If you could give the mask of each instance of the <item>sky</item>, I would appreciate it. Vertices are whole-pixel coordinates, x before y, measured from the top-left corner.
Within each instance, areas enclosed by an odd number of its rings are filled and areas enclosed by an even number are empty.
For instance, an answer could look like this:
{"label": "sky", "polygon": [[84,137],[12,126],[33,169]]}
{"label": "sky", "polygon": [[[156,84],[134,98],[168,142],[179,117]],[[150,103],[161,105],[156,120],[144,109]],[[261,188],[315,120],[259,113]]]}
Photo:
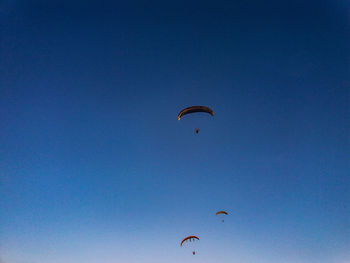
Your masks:
{"label": "sky", "polygon": [[[338,263],[350,262],[349,91],[349,58],[350,36],[349,4],[346,0],[238,1],[39,1],[1,0],[0,8],[0,263],[98,263],[173,263],[177,262]],[[190,105],[206,105],[214,110],[214,117],[203,113],[187,115],[178,122],[177,115],[180,110]],[[197,235],[201,240],[195,243],[197,254],[193,256],[189,247],[180,248],[181,239],[189,235]],[[222,209],[229,213],[223,224],[214,214]],[[200,133],[195,135],[194,128],[200,128]]]}

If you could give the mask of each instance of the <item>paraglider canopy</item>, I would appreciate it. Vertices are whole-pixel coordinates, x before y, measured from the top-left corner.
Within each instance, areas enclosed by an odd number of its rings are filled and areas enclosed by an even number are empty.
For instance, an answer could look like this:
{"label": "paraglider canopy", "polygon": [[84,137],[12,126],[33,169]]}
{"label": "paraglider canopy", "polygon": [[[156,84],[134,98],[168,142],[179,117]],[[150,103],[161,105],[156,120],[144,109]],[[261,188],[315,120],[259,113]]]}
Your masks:
{"label": "paraglider canopy", "polygon": [[208,107],[204,106],[190,106],[192,107],[188,107],[180,111],[180,113],[178,115],[178,119],[179,121],[182,117],[183,116],[191,113],[202,112],[207,113],[213,116],[214,116],[214,114],[213,110]]}
{"label": "paraglider canopy", "polygon": [[191,241],[195,239],[200,240],[197,236],[189,236],[185,238],[181,241],[180,247],[181,246],[182,246],[184,242],[189,241]]}
{"label": "paraglider canopy", "polygon": [[217,215],[222,214],[228,215],[229,214],[225,211],[219,211],[215,214]]}

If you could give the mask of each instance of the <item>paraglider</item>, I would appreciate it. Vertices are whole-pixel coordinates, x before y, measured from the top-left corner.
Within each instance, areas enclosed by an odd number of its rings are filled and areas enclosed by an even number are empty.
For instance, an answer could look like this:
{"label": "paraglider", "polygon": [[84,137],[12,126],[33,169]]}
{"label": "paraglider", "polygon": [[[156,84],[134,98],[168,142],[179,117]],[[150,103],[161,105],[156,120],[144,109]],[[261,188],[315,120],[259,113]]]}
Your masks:
{"label": "paraglider", "polygon": [[[216,216],[226,216],[229,214],[225,211],[218,211],[217,213],[216,211]],[[224,222],[224,219],[220,220],[223,222]]]}
{"label": "paraglider", "polygon": [[178,119],[179,121],[182,117],[183,116],[191,113],[202,112],[210,114],[212,116],[214,116],[214,114],[213,110],[208,107],[204,106],[190,106],[192,107],[188,107],[180,111],[180,113],[178,115]]}
{"label": "paraglider", "polygon": [[[196,236],[192,235],[193,236],[189,236],[185,238],[181,241],[180,246],[182,247],[184,243],[192,242],[197,240],[201,240]],[[194,254],[195,256],[196,252],[194,249],[192,252],[193,256]]]}
{"label": "paraglider", "polygon": [[[190,106],[192,107],[188,107],[180,111],[178,115],[178,120],[180,120],[183,116],[188,114],[201,112],[211,114],[209,115],[214,116],[214,114],[213,110],[208,107],[204,106]],[[196,128],[195,131],[196,134],[198,134],[200,130],[199,128]]]}

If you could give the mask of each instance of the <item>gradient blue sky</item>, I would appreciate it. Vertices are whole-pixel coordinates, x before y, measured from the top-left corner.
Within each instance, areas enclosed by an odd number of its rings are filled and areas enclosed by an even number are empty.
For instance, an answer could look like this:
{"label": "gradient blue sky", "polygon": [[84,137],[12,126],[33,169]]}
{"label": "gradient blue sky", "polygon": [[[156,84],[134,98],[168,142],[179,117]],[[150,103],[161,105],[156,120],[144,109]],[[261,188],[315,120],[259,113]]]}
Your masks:
{"label": "gradient blue sky", "polygon": [[[98,262],[143,263],[212,262],[341,263],[350,262],[349,151],[349,4],[344,0],[245,1],[19,1],[3,0],[0,4],[0,141],[0,260],[4,263],[93,263]],[[184,107],[199,104],[211,106],[216,116],[192,115],[177,122],[177,113]],[[194,257],[189,250],[179,248],[180,239],[191,234],[199,235],[198,254]],[[223,225],[215,216],[215,211],[226,209],[231,214]],[[192,131],[197,125],[203,128],[198,136]]]}

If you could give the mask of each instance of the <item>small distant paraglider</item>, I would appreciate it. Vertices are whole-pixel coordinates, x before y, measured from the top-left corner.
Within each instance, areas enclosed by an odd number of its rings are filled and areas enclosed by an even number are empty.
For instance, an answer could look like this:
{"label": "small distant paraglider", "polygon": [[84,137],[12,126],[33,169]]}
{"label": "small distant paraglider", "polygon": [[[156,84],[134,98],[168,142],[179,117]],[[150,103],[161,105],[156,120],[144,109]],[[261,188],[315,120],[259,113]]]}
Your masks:
{"label": "small distant paraglider", "polygon": [[225,211],[218,211],[217,213],[216,211],[216,216],[221,216],[222,218],[221,222],[222,221],[224,224],[224,218],[223,217],[228,215],[229,214]]}
{"label": "small distant paraglider", "polygon": [[[182,247],[184,243],[193,242],[199,240],[200,240],[197,236],[191,235],[193,236],[189,236],[185,238],[181,241],[180,246]],[[195,256],[196,252],[194,249],[192,252],[193,256],[194,254]]]}
{"label": "small distant paraglider", "polygon": [[179,121],[182,117],[183,116],[191,113],[202,112],[208,113],[213,116],[214,116],[214,114],[213,110],[208,107],[204,106],[190,106],[180,111],[180,113],[178,115],[178,119]]}
{"label": "small distant paraglider", "polygon": [[[180,120],[183,116],[188,114],[201,112],[211,114],[209,115],[214,116],[214,114],[213,110],[206,106],[190,106],[180,111],[178,115],[178,120]],[[196,128],[195,131],[196,134],[198,134],[200,130],[199,128]]]}

